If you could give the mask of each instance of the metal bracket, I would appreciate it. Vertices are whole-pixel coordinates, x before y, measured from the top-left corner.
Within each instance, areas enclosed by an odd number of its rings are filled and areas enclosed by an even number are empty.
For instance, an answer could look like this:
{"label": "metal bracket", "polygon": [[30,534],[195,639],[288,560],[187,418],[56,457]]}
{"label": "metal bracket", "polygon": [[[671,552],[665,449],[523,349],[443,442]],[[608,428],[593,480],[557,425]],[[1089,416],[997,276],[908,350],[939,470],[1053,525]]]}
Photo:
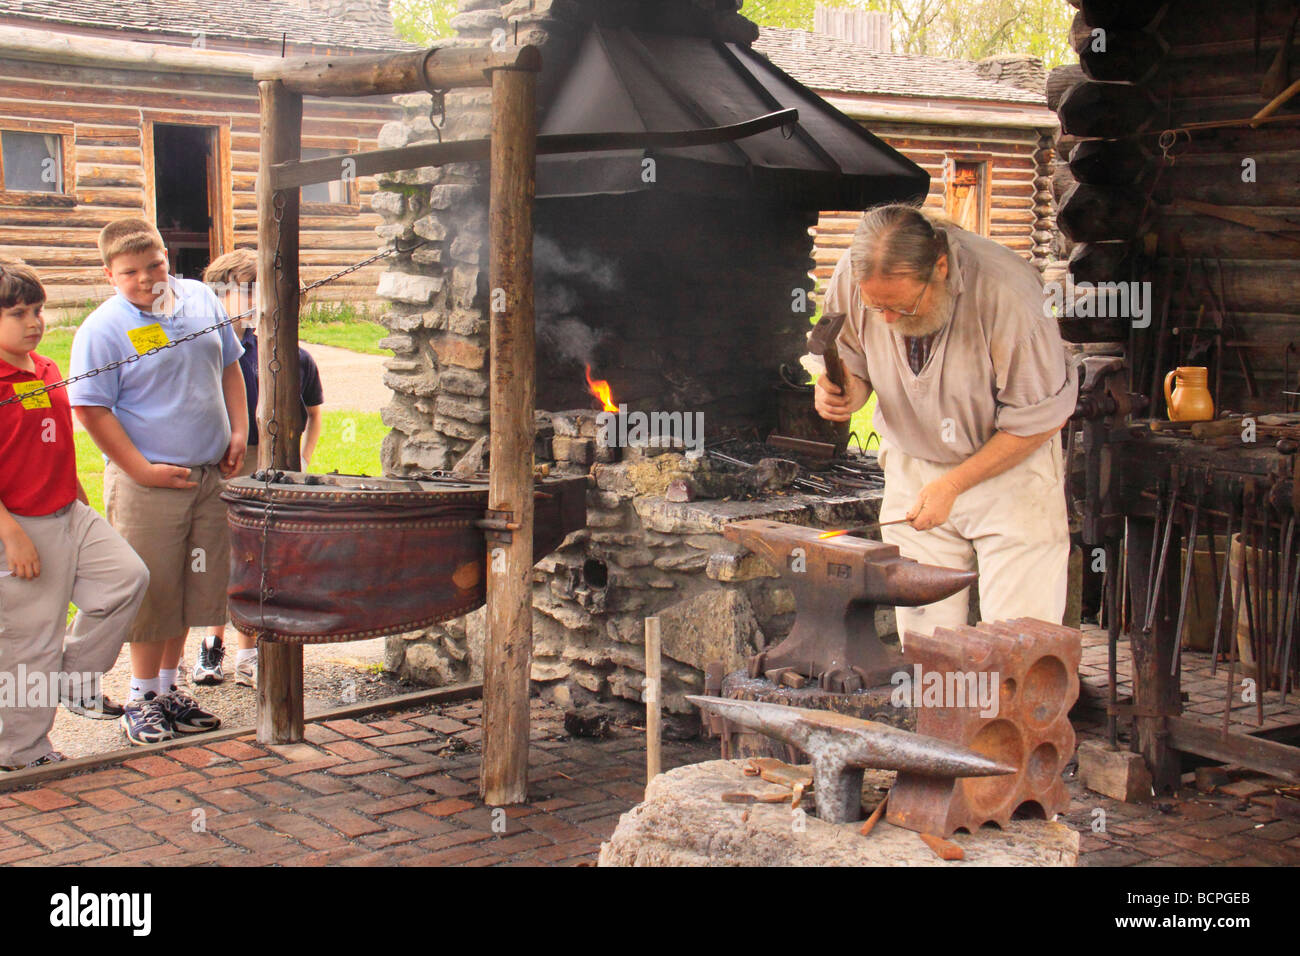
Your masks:
{"label": "metal bracket", "polygon": [[512,531],[519,530],[520,526],[516,521],[513,510],[486,509],[484,518],[476,522],[476,526],[485,531],[485,536],[489,543],[495,545],[509,545],[512,541]]}

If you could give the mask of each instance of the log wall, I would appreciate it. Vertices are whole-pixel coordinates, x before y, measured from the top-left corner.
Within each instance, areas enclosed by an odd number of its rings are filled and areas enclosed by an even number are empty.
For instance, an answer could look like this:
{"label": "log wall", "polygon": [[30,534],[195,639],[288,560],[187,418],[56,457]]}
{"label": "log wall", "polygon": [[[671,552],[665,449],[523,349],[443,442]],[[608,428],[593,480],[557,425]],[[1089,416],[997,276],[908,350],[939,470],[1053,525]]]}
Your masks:
{"label": "log wall", "polygon": [[[255,181],[258,165],[258,103],[256,83],[250,78],[40,64],[0,58],[0,128],[19,128],[28,121],[67,127],[72,153],[65,197],[0,195],[0,256],[24,258],[46,281],[52,309],[80,309],[104,299],[111,291],[104,279],[96,244],[97,231],[114,218],[145,215],[152,203],[151,145],[143,134],[150,116],[168,115],[158,120],[227,128],[229,186],[222,197],[227,249],[257,246]],[[380,245],[374,230],[384,221],[369,206],[377,185],[372,177],[358,178],[356,208],[304,206],[302,221],[302,280],[306,284],[375,253]],[[380,126],[397,115],[396,108],[381,100],[307,100],[304,118],[304,146],[343,151],[375,149]],[[383,266],[377,263],[323,288],[313,296],[314,300],[372,300]]]}
{"label": "log wall", "polygon": [[[1061,67],[1048,79],[1049,102],[1060,114],[1063,135],[1058,143],[1062,163],[1052,180],[1061,202],[1061,228],[1073,242],[1070,267],[1077,281],[1148,279],[1156,290],[1169,288],[1169,326],[1226,321],[1229,340],[1245,343],[1208,356],[1212,371],[1222,357],[1223,385],[1218,407],[1257,411],[1283,408],[1283,370],[1289,344],[1300,342],[1300,99],[1293,99],[1276,114],[1292,118],[1276,125],[1194,130],[1178,134],[1169,166],[1163,162],[1158,134],[1201,122],[1249,119],[1297,75],[1293,51],[1290,73],[1273,66],[1296,9],[1291,0],[1270,0],[1227,7],[1213,0],[1183,0],[1139,25],[1108,33],[1109,68],[1083,39],[1099,5],[1083,0],[1075,35],[1080,38],[1080,67]],[[1095,331],[1085,338],[1124,341],[1142,365],[1143,391],[1154,373],[1152,354],[1162,354],[1162,369],[1182,363],[1182,339],[1166,334],[1159,348],[1162,301],[1157,301],[1152,328],[1130,339],[1127,327],[1116,324],[1109,336]],[[1250,396],[1235,348],[1247,356],[1257,381],[1256,396]],[[1263,216],[1251,227],[1227,219]],[[1295,389],[1295,357],[1289,388]],[[1151,411],[1163,415],[1162,400]]]}
{"label": "log wall", "polygon": [[[872,133],[922,167],[932,177],[925,205],[942,213],[946,194],[942,165],[948,156],[962,161],[973,159],[987,162],[991,178],[987,235],[1043,268],[1050,257],[1054,226],[1048,180],[1051,139],[1034,129],[871,122],[866,124]],[[848,248],[862,212],[858,211],[825,211],[814,230],[815,279],[820,294],[844,250]]]}

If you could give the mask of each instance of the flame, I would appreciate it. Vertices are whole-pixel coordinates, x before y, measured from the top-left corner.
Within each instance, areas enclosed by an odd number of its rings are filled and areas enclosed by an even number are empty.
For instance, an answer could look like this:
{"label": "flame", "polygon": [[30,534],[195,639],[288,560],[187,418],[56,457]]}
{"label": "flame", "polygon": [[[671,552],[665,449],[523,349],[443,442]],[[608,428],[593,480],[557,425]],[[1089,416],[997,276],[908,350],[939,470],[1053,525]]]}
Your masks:
{"label": "flame", "polygon": [[824,532],[817,537],[820,539],[826,539],[847,534],[849,530],[836,530]]}
{"label": "flame", "polygon": [[593,380],[590,373],[590,366],[585,366],[586,379],[590,393],[601,401],[604,411],[617,413],[620,409],[612,400],[612,388],[606,380]]}

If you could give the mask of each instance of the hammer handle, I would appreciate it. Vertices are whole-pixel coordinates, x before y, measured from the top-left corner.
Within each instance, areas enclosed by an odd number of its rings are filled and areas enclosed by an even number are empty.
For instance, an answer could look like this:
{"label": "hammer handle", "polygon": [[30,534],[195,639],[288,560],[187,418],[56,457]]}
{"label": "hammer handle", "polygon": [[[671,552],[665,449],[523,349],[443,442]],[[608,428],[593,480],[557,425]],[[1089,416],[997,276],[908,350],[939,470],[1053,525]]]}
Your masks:
{"label": "hammer handle", "polygon": [[837,344],[833,342],[826,347],[823,357],[826,368],[826,375],[829,381],[842,391],[845,391],[846,371],[842,361],[839,356]]}

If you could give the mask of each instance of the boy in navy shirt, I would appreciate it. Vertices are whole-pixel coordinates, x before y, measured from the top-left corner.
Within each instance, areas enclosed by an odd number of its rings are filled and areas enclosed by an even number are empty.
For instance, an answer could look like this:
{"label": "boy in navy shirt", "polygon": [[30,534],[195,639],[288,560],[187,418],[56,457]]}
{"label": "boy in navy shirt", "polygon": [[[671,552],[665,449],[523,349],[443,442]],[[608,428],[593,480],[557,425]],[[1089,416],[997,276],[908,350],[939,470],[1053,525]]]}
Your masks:
{"label": "boy in navy shirt", "polygon": [[[204,281],[221,300],[229,315],[242,315],[256,307],[255,285],[257,274],[257,255],[250,249],[239,249],[216,258],[204,272]],[[244,352],[240,359],[245,386],[249,420],[248,445],[244,466],[238,473],[242,476],[252,474],[257,468],[259,433],[256,417],[258,393],[257,315],[253,314],[244,319],[241,340]],[[301,450],[302,468],[307,471],[321,432],[323,397],[319,371],[315,361],[305,349],[299,347],[301,399],[300,408],[305,422]],[[196,684],[213,685],[223,683],[224,631],[223,626],[215,629],[201,644],[192,677]],[[236,684],[256,687],[257,653],[254,638],[239,632],[235,668]]]}

